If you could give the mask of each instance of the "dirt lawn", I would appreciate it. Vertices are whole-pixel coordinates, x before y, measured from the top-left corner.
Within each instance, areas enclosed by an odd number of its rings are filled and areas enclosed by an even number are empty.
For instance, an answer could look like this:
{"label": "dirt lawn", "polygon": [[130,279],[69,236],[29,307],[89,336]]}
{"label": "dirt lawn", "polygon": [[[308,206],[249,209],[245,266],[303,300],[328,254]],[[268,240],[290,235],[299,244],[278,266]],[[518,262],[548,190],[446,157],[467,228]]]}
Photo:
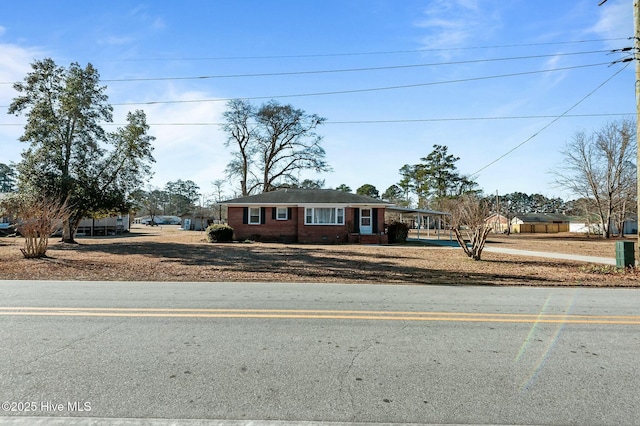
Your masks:
{"label": "dirt lawn", "polygon": [[[275,281],[290,282],[396,283],[407,284],[570,286],[613,286],[640,287],[640,274],[634,271],[616,272],[615,268],[579,262],[508,255],[484,252],[482,261],[476,262],[467,258],[460,248],[431,247],[420,245],[384,246],[277,244],[265,243],[237,243],[208,244],[203,233],[179,230],[177,226],[149,227],[135,224],[130,233],[112,237],[77,237],[78,245],[65,245],[52,238],[47,259],[25,260],[19,250],[23,243],[21,238],[0,238],[0,279],[143,281],[180,281],[211,282],[234,281],[265,282]],[[606,241],[593,237],[560,234],[556,235],[490,235],[487,246],[608,257],[615,258],[615,240]]]}

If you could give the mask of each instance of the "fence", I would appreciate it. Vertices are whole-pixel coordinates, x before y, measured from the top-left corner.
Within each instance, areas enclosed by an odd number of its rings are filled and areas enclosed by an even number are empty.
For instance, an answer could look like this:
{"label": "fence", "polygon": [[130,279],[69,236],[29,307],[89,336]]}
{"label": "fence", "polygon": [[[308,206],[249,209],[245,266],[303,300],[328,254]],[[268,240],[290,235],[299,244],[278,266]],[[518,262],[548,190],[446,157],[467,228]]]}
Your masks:
{"label": "fence", "polygon": [[519,233],[550,233],[569,232],[569,223],[552,223],[550,224],[519,224]]}

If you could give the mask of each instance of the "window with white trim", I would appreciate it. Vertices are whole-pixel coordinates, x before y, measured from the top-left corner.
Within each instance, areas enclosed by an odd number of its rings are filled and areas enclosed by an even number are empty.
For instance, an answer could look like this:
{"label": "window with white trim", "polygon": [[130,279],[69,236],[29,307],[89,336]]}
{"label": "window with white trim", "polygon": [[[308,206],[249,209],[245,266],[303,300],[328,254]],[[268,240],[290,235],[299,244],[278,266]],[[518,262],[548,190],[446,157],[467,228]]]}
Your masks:
{"label": "window with white trim", "polygon": [[305,225],[343,225],[345,214],[344,215],[345,208],[313,207],[307,207],[305,210]]}
{"label": "window with white trim", "polygon": [[276,219],[279,220],[288,220],[288,208],[286,207],[277,207],[276,214]]}
{"label": "window with white trim", "polygon": [[251,207],[250,209],[249,207],[249,212],[248,223],[251,224],[261,224],[261,210],[258,206],[257,208]]}

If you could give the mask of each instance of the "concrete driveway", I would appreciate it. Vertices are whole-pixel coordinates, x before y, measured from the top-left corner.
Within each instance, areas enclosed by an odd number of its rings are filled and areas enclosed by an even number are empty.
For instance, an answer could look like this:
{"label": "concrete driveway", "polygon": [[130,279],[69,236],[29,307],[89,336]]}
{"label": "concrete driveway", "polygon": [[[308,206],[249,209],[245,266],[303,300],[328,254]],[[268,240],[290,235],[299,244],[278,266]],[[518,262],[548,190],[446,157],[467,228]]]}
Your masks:
{"label": "concrete driveway", "polygon": [[[569,260],[591,263],[611,265],[616,265],[616,258],[588,256],[577,255],[562,253],[543,252],[526,250],[522,250],[496,247],[490,247],[486,246],[484,249],[485,252],[490,252],[508,254],[522,256]],[[415,242],[420,242],[427,245],[444,247],[459,248],[457,241],[453,240],[434,240],[412,239],[408,239],[408,241]]]}

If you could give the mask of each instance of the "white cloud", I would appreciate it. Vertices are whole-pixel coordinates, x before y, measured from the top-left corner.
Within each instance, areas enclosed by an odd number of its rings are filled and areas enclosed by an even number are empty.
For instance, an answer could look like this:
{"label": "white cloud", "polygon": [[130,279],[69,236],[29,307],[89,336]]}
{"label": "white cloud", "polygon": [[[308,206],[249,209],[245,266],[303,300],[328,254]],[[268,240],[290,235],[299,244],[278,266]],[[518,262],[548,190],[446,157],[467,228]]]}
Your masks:
{"label": "white cloud", "polygon": [[500,24],[499,18],[494,14],[487,12],[487,8],[481,8],[479,0],[438,0],[430,3],[429,7],[424,12],[424,17],[415,24],[419,27],[428,30],[428,34],[423,38],[423,42],[427,48],[451,48],[463,46],[468,42],[480,38],[489,33]]}
{"label": "white cloud", "polygon": [[15,81],[22,80],[25,75],[30,69],[30,63],[37,57],[41,57],[43,53],[38,49],[33,48],[29,49],[10,44],[0,44],[0,81],[4,82],[9,81]]}
{"label": "white cloud", "polygon": [[166,24],[164,20],[160,17],[152,15],[148,12],[150,8],[146,5],[139,5],[130,11],[129,15],[137,19],[154,30],[162,30],[166,28]]}
{"label": "white cloud", "polygon": [[[25,76],[31,69],[30,65],[36,57],[40,57],[44,54],[38,49],[29,49],[9,44],[0,44],[0,83],[11,83],[23,80]],[[0,129],[0,138],[2,149],[2,154],[0,161],[4,163],[12,162],[16,162],[20,160],[20,153],[25,147],[25,145],[17,141],[22,133],[23,127],[15,124],[24,122],[24,118],[8,115],[6,108],[0,108]],[[0,84],[0,106],[7,107],[12,101],[17,94],[13,88],[12,84]]]}
{"label": "white cloud", "polygon": [[[557,85],[570,75],[570,70],[554,72],[545,73],[541,74],[541,81],[542,85],[541,90],[547,91],[551,89]],[[553,69],[560,68],[564,65],[562,63],[564,56],[556,55],[546,60],[544,64],[543,69]]]}
{"label": "white cloud", "polygon": [[[626,38],[633,35],[633,24],[632,3],[625,1],[616,1],[610,0],[598,8],[599,14],[598,21],[590,30],[603,38]],[[621,48],[620,41],[611,41],[611,47]]]}
{"label": "white cloud", "polygon": [[136,40],[131,36],[111,36],[106,38],[102,38],[98,40],[98,44],[103,45],[116,46],[120,46],[133,43]]}
{"label": "white cloud", "polygon": [[161,18],[157,18],[153,20],[152,27],[155,30],[162,30],[166,28],[166,24],[164,20]]}
{"label": "white cloud", "polygon": [[[224,147],[225,136],[216,125],[179,125],[183,123],[220,123],[226,106],[225,102],[200,102],[198,103],[183,103],[134,106],[126,109],[142,108],[147,116],[147,122],[151,124],[150,134],[156,137],[154,155],[156,162],[153,167],[154,172],[153,185],[161,187],[167,182],[179,179],[192,180],[198,184],[203,192],[211,192],[211,181],[224,178],[224,170],[230,158],[231,148]],[[171,86],[158,86],[148,98],[176,101],[195,99],[210,99],[215,97],[208,93],[192,91],[182,91]],[[120,118],[113,120],[122,124],[127,110],[115,111]]]}

